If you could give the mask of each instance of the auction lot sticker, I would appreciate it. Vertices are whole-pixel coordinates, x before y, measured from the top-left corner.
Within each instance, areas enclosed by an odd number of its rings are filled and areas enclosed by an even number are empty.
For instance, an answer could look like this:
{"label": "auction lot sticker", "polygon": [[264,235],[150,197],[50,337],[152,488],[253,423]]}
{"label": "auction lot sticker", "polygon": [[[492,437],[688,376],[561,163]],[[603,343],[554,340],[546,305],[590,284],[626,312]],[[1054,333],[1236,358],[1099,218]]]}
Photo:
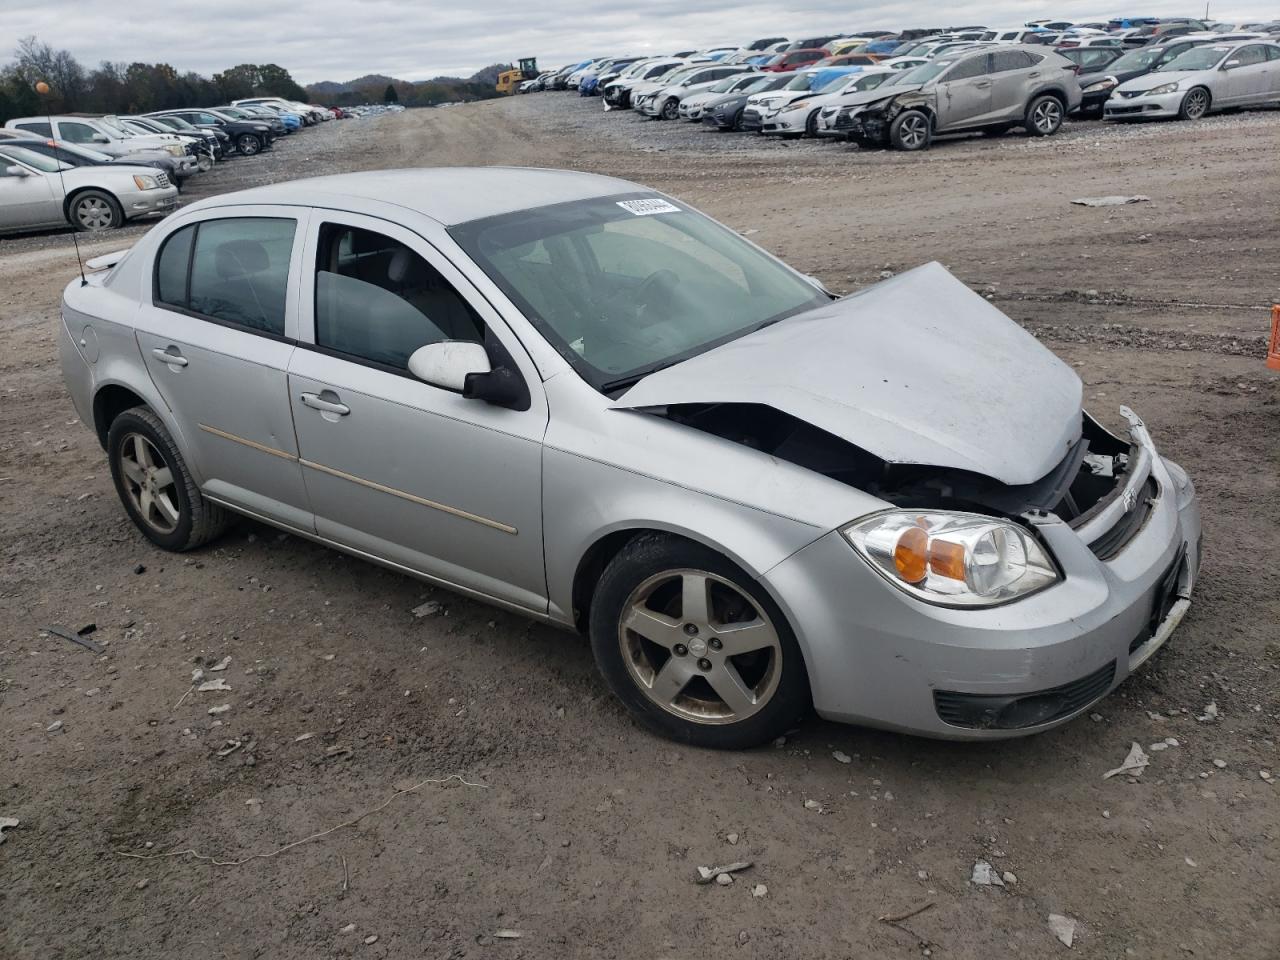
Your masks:
{"label": "auction lot sticker", "polygon": [[665,213],[681,212],[680,208],[663,199],[657,198],[625,201],[618,201],[617,205],[638,216],[642,216]]}

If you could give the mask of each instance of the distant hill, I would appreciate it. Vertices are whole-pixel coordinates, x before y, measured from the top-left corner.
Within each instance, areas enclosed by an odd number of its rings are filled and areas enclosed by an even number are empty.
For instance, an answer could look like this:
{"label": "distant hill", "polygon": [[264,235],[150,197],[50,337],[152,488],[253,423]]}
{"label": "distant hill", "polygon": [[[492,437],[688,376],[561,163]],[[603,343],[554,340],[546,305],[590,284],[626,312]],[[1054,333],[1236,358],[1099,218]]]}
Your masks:
{"label": "distant hill", "polygon": [[433,84],[446,87],[465,87],[470,84],[492,87],[496,83],[499,72],[512,68],[509,64],[494,64],[483,68],[467,78],[443,76],[421,81],[407,81],[380,74],[369,74],[347,81],[322,81],[306,86],[309,94],[320,99],[376,89],[380,94],[389,83],[399,90]]}

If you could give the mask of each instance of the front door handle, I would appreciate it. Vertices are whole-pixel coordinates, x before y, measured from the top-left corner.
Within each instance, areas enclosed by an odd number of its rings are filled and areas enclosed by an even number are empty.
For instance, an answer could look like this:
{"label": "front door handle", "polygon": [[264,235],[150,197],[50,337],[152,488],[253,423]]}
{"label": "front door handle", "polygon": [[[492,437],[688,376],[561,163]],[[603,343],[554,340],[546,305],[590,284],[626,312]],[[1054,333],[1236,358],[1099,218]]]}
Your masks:
{"label": "front door handle", "polygon": [[188,365],[188,360],[180,354],[177,347],[171,346],[165,349],[155,348],[151,350],[153,358],[165,363],[180,367],[184,367]]}
{"label": "front door handle", "polygon": [[329,391],[325,391],[332,399],[328,399],[323,394],[307,393],[302,393],[300,399],[304,405],[323,412],[340,416],[347,416],[350,412],[350,408],[338,401],[337,395]]}
{"label": "front door handle", "polygon": [[991,87],[991,81],[981,81],[975,84],[975,88],[984,89]]}

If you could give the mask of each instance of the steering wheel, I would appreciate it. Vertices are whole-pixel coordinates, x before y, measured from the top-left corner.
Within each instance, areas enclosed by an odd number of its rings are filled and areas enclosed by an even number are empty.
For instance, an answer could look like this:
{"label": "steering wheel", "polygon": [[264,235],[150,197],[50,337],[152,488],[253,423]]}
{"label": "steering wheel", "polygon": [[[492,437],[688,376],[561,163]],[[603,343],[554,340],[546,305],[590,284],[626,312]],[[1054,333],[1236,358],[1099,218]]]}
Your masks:
{"label": "steering wheel", "polygon": [[651,307],[656,308],[664,305],[664,301],[669,301],[671,294],[679,282],[679,277],[672,270],[664,268],[656,271],[645,278],[632,294],[634,302],[647,311]]}

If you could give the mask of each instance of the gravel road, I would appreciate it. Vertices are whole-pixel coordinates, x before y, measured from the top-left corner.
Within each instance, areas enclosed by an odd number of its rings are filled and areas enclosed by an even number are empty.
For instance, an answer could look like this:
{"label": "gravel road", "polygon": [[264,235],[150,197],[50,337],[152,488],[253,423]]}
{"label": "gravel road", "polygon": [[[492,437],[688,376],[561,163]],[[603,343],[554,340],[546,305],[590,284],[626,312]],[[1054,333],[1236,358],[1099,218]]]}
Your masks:
{"label": "gravel road", "polygon": [[[928,260],[940,260],[1077,367],[1092,411],[1114,425],[1122,402],[1146,417],[1157,443],[1191,472],[1203,499],[1207,565],[1190,615],[1165,649],[1094,712],[1053,733],[1009,743],[958,746],[809,720],[778,746],[737,754],[679,748],[638,730],[597,679],[586,642],[246,521],[219,543],[185,557],[157,553],[125,521],[97,442],[76,418],[59,378],[54,337],[60,288],[76,274],[67,234],[0,239],[0,816],[19,819],[0,846],[0,958],[241,958],[892,957],[1275,958],[1280,940],[1280,791],[1275,729],[1280,700],[1280,375],[1262,367],[1269,306],[1280,294],[1280,113],[1261,112],[1134,128],[1072,123],[1058,138],[960,139],[913,156],[813,143],[783,144],[601,112],[599,101],[547,94],[324,126],[284,140],[269,156],[222,164],[184,199],[285,178],[388,166],[482,163],[564,166],[634,178],[695,204],[843,292]],[[1101,779],[1139,742],[1152,760],[1141,780]],[[751,861],[732,885],[696,885],[697,867]],[[40,630],[94,624],[101,655]],[[1091,210],[1068,201],[1098,194],[1145,194],[1150,202]],[[969,882],[977,860],[1014,875],[1001,888]],[[1050,913],[1077,921],[1070,952],[1053,936]],[[228,692],[192,691],[195,668],[226,680]],[[131,243],[142,227],[84,244],[96,253]],[[428,599],[441,606],[421,619],[410,611]]]}

